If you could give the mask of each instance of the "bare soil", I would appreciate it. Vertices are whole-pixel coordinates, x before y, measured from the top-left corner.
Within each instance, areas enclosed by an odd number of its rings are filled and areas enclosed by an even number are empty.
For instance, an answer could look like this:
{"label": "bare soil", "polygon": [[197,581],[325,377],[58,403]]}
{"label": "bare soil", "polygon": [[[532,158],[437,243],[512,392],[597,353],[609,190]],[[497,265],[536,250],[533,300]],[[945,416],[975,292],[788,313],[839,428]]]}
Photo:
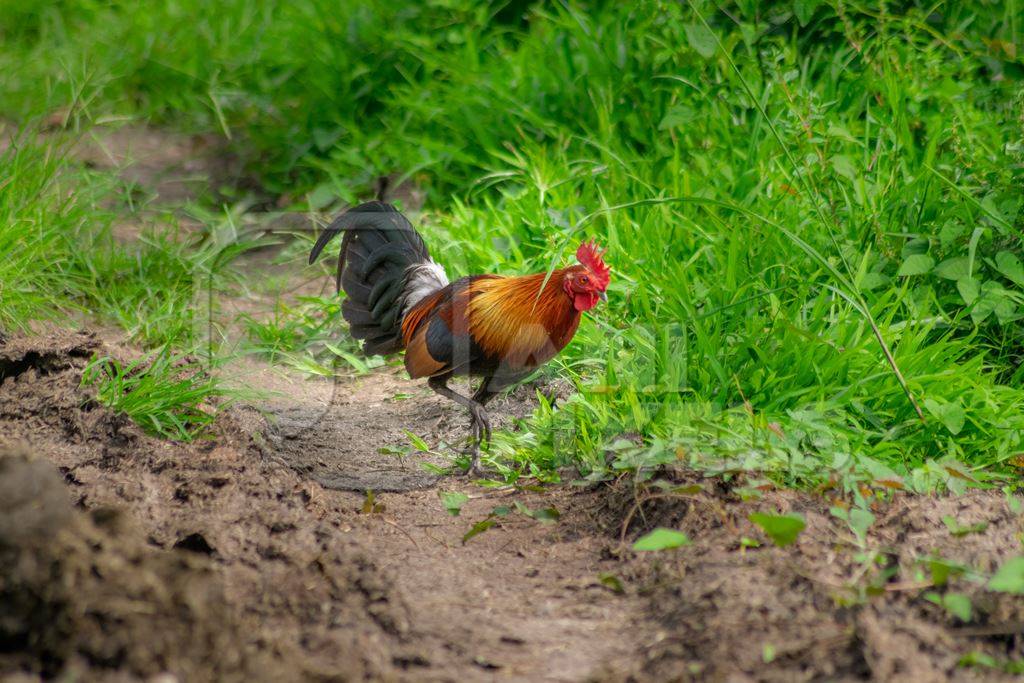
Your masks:
{"label": "bare soil", "polygon": [[[0,597],[6,608],[0,622],[0,671],[46,678],[61,674],[85,680],[138,680],[167,672],[178,680],[627,680],[998,680],[1002,673],[956,666],[960,657],[974,650],[1001,659],[1020,655],[1024,604],[958,578],[954,588],[971,595],[977,615],[967,627],[921,596],[933,587],[921,561],[935,555],[989,572],[1020,549],[1021,520],[1000,493],[976,492],[957,498],[901,495],[881,508],[865,545],[880,552],[866,563],[852,533],[828,514],[825,497],[777,490],[745,503],[722,481],[679,472],[664,474],[678,483],[698,484],[689,495],[647,501],[626,483],[593,488],[562,486],[536,491],[482,489],[459,477],[427,477],[411,455],[403,462],[374,452],[382,444],[404,442],[404,429],[464,430],[464,416],[387,370],[334,390],[335,399],[322,404],[315,390],[293,395],[290,413],[277,399],[265,413],[243,407],[224,412],[211,439],[190,445],[154,439],[100,405],[79,385],[82,366],[96,352],[123,354],[129,351],[87,332],[50,331],[39,336],[8,339],[0,352]],[[756,510],[801,511],[809,526],[792,547],[774,548],[747,519]],[[633,539],[657,525],[683,529],[693,545],[649,557],[628,550]],[[518,501],[530,508],[555,507],[562,517],[547,525],[517,513],[497,518],[497,526],[463,543],[463,534],[494,510]],[[471,497],[457,518],[445,512],[437,491],[463,491]],[[943,514],[985,529],[958,538],[945,529]],[[375,485],[375,507],[367,507],[363,484]],[[514,395],[504,401],[514,411],[528,399]],[[742,547],[743,537],[762,540],[761,547]],[[396,389],[413,397],[389,401]]]}
{"label": "bare soil", "polygon": [[[962,496],[928,497],[901,493],[875,507],[876,520],[862,542],[830,513],[828,497],[788,491],[769,491],[759,500],[746,502],[721,481],[678,472],[668,477],[678,485],[702,488],[699,493],[666,499],[636,496],[618,489],[598,498],[596,516],[607,519],[632,519],[630,528],[606,528],[629,536],[655,525],[683,530],[693,543],[675,553],[634,560],[630,569],[649,599],[646,614],[660,625],[656,640],[642,645],[641,677],[657,680],[802,681],[900,681],[1001,680],[1013,677],[988,669],[965,668],[957,664],[967,653],[983,653],[1000,662],[1020,658],[1024,650],[1024,600],[984,590],[984,579],[951,578],[946,586],[935,586],[930,561],[938,558],[991,575],[1005,560],[1020,554],[1022,519],[1000,492],[974,491]],[[782,548],[773,546],[747,517],[756,512],[802,513],[808,525],[793,545]],[[960,592],[970,597],[974,613],[967,626],[924,597],[933,593]],[[948,516],[975,532],[953,534],[942,520]],[[744,547],[743,538],[760,541],[759,547]]]}

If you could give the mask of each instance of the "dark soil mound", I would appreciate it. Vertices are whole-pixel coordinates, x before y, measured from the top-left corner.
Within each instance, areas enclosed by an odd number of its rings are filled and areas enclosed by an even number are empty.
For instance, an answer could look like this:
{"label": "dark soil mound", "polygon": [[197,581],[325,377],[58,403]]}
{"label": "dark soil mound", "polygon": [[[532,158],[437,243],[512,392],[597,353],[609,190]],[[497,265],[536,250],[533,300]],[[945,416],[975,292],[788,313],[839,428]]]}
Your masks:
{"label": "dark soil mound", "polygon": [[0,671],[24,671],[46,676],[101,677],[105,672],[147,677],[168,671],[182,680],[242,680],[275,672],[273,662],[248,648],[224,596],[222,581],[206,560],[181,551],[167,552],[151,549],[118,511],[98,509],[89,515],[73,510],[63,481],[51,465],[22,453],[0,453],[0,602],[5,608],[0,618]]}

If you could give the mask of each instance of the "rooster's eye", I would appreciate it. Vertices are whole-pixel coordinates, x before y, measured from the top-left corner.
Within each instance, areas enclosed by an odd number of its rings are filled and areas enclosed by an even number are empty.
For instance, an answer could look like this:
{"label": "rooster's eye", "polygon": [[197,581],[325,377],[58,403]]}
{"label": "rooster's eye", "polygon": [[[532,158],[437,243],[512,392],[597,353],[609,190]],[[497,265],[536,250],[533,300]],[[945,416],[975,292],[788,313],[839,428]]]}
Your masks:
{"label": "rooster's eye", "polygon": [[588,277],[585,275],[581,275],[578,280],[580,284],[587,284],[588,282]]}

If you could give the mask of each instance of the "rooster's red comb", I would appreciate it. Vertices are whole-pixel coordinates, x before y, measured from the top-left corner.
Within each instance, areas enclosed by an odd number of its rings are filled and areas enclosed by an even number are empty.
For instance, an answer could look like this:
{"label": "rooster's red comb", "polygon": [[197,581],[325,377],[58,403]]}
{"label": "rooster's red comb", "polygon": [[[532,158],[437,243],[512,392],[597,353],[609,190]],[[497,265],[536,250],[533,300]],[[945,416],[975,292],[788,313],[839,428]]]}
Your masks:
{"label": "rooster's red comb", "polygon": [[579,262],[590,270],[594,278],[596,284],[602,291],[607,288],[610,278],[610,269],[605,263],[602,258],[605,250],[599,249],[595,242],[583,242],[579,247],[576,253],[576,257]]}

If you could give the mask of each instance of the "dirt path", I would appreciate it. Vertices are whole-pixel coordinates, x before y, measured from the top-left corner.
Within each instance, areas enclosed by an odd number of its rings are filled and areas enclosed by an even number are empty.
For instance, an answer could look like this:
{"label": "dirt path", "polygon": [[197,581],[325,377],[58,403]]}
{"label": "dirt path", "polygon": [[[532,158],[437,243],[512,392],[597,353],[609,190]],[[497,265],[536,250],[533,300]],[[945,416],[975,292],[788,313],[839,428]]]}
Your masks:
{"label": "dirt path", "polygon": [[[352,531],[371,543],[380,564],[393,572],[397,588],[407,596],[411,619],[433,665],[422,673],[425,680],[478,680],[565,681],[606,680],[631,662],[646,628],[637,629],[644,602],[634,597],[618,596],[601,585],[597,576],[616,567],[616,562],[602,556],[603,540],[570,531],[575,522],[571,517],[556,528],[525,519],[513,519],[463,544],[461,540],[473,521],[486,517],[495,504],[508,503],[511,496],[482,496],[465,505],[459,519],[440,511],[434,490],[380,497],[387,510],[381,518],[365,517],[354,522]],[[545,496],[515,496],[527,505],[554,505],[572,511],[571,495],[562,492]]]}
{"label": "dirt path", "polygon": [[[16,482],[0,492],[0,543],[0,600],[15,607],[0,619],[0,672],[60,673],[88,680],[134,680],[171,672],[179,680],[446,680],[588,681],[1003,680],[1011,677],[997,668],[964,668],[963,657],[1000,664],[1021,657],[1024,599],[986,591],[984,578],[1018,552],[1023,517],[1001,492],[975,492],[959,497],[900,496],[876,509],[877,521],[861,543],[828,512],[829,499],[779,490],[744,502],[729,483],[684,472],[662,474],[689,493],[643,504],[629,485],[585,489],[563,486],[533,491],[483,489],[460,478],[418,479],[416,463],[370,456],[379,444],[404,439],[404,429],[459,429],[465,417],[433,399],[388,401],[391,390],[414,394],[416,389],[386,370],[361,379],[324,404],[325,383],[292,395],[291,414],[320,416],[290,438],[254,409],[236,409],[221,417],[213,440],[187,445],[148,438],[131,423],[96,404],[79,384],[83,365],[96,353],[123,355],[132,351],[89,334],[51,331],[38,337],[7,339],[0,352],[0,481]],[[747,519],[752,511],[799,511],[809,523],[797,544],[774,548]],[[640,556],[627,550],[629,542],[655,525],[683,529],[693,544],[677,551]],[[516,513],[495,518],[496,526],[463,543],[465,533],[495,510],[520,503],[530,509],[554,507],[562,516],[549,525]],[[327,483],[393,482],[368,511],[364,493],[325,487],[314,478],[332,471]],[[955,618],[927,595],[963,594],[971,604],[970,620]],[[437,490],[464,492],[469,498],[457,518],[444,511]],[[626,547],[619,544],[622,522],[630,518]],[[943,517],[973,531],[952,533]],[[935,561],[951,570],[937,583]],[[375,425],[375,432],[355,430],[361,421]],[[304,447],[276,448],[277,439]]]}
{"label": "dirt path", "polygon": [[[303,677],[336,675],[431,680],[532,680],[575,681],[606,677],[638,647],[640,599],[620,596],[601,586],[597,576],[615,564],[601,555],[607,540],[578,533],[571,490],[540,493],[483,490],[461,479],[417,478],[414,489],[377,495],[378,511],[364,513],[365,494],[326,488],[304,474],[294,452],[274,449],[274,439],[325,446],[302,450],[316,462],[333,449],[338,478],[346,487],[365,478],[394,489],[407,489],[417,464],[408,461],[388,470],[377,458],[360,457],[402,432],[406,422],[448,420],[447,408],[432,401],[379,405],[380,396],[354,385],[326,408],[313,398],[295,401],[293,413],[323,413],[297,437],[269,437],[261,447],[249,435],[274,434],[254,411],[241,410],[223,420],[216,441],[191,447],[147,438],[127,421],[89,403],[88,392],[77,387],[81,367],[91,354],[125,352],[90,335],[53,332],[45,336],[6,344],[1,370],[0,421],[7,450],[25,448],[59,467],[80,510],[124,510],[131,521],[128,545],[148,545],[165,553],[194,555],[216,576],[226,617],[253,659],[266,655],[298,667]],[[461,539],[471,524],[514,499],[530,507],[556,506],[567,513],[558,525],[547,525],[520,515],[502,519],[499,526],[463,544]],[[184,670],[163,652],[138,664],[117,659],[113,668],[141,675],[160,664],[175,672]],[[459,518],[447,514],[437,496],[438,486],[470,495]],[[83,673],[94,673],[108,663],[85,647],[74,652]],[[372,410],[376,434],[348,430],[346,439],[325,447]],[[382,374],[363,381],[380,393],[403,387],[393,376]]]}
{"label": "dirt path", "polygon": [[[428,680],[467,680],[578,681],[611,676],[640,645],[642,600],[613,593],[598,578],[618,564],[607,555],[608,540],[579,530],[590,525],[586,516],[574,513],[574,491],[561,488],[542,493],[484,489],[460,477],[441,477],[425,472],[423,462],[449,467],[448,458],[416,452],[400,460],[380,452],[407,443],[406,431],[426,436],[432,448],[456,442],[467,432],[467,416],[417,382],[406,380],[398,368],[383,368],[371,375],[337,383],[312,381],[252,363],[261,386],[278,394],[265,405],[269,420],[264,454],[322,484],[322,501],[336,509],[347,510],[345,532],[371,550],[380,568],[393,576],[396,589],[405,596],[410,622],[429,667],[420,673]],[[464,534],[498,507],[512,507],[516,501],[532,509],[553,507],[566,514],[557,525],[541,523],[518,513],[499,517],[497,526],[463,543]],[[501,426],[530,412],[535,388],[526,386],[492,404]],[[463,492],[469,499],[457,517],[446,512],[438,492]],[[379,512],[352,514],[365,508],[367,490],[374,490]]]}

